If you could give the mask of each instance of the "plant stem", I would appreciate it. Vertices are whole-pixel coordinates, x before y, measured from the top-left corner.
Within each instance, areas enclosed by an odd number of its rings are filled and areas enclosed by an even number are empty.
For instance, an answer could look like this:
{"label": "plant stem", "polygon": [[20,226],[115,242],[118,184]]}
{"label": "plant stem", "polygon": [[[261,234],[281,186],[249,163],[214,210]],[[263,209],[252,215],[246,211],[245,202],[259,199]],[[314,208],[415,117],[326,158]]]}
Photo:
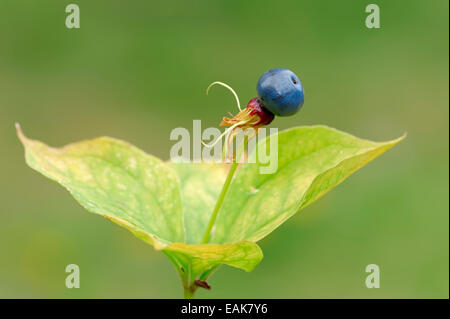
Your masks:
{"label": "plant stem", "polygon": [[233,162],[228,173],[226,180],[223,186],[217,202],[213,211],[203,238],[202,243],[204,244],[208,242],[210,234],[215,222],[217,216],[224,199],[232,180],[234,174],[237,168],[238,164],[237,160],[233,160]]}
{"label": "plant stem", "polygon": [[[202,244],[208,243],[210,235],[219,211],[221,207],[234,175],[238,166],[238,159],[241,155],[236,155],[237,150],[233,157],[233,161],[228,173],[227,177],[223,186],[217,202],[211,216],[204,235],[202,240]],[[243,145],[243,150],[244,152],[247,145],[249,139],[245,135]]]}
{"label": "plant stem", "polygon": [[189,286],[188,288],[184,288],[184,298],[187,299],[194,299],[194,293],[190,288]]}

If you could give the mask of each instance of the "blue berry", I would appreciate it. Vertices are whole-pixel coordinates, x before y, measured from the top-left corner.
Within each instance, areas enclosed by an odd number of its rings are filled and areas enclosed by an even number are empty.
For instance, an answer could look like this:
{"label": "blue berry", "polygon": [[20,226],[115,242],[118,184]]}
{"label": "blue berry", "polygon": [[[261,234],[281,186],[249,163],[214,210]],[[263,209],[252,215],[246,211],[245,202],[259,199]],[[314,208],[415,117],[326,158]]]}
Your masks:
{"label": "blue berry", "polygon": [[304,94],[303,87],[298,77],[290,70],[283,68],[278,68],[267,71],[258,79],[257,88],[258,94],[261,99],[264,106],[266,108],[274,114],[280,116],[289,116],[298,112],[302,106],[304,101]]}

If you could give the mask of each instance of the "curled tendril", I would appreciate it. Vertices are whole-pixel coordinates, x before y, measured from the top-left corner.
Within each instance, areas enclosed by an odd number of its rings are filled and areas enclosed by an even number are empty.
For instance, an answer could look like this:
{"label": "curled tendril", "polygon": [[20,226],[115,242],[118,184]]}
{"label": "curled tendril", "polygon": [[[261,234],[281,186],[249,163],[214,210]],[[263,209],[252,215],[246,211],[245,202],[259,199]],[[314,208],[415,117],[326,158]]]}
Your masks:
{"label": "curled tendril", "polygon": [[241,108],[239,99],[237,93],[228,85],[222,82],[218,81],[212,83],[207,87],[206,92],[207,96],[208,95],[210,88],[215,85],[220,85],[226,88],[231,91],[234,96],[236,100],[239,111],[243,110]]}

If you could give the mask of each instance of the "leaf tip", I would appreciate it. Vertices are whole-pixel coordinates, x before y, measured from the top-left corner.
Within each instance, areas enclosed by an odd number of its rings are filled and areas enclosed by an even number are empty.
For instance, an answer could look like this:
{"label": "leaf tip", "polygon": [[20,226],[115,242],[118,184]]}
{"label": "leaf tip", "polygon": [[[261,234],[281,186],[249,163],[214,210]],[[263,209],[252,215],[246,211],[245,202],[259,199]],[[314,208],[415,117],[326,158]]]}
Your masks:
{"label": "leaf tip", "polygon": [[404,140],[404,138],[405,140],[407,136],[407,132],[404,132],[401,136],[391,141],[391,144],[395,145]]}
{"label": "leaf tip", "polygon": [[26,139],[27,139],[23,132],[21,127],[19,123],[17,122],[15,122],[15,125],[16,133],[18,137],[23,144],[25,144]]}
{"label": "leaf tip", "polygon": [[405,131],[401,137],[398,139],[402,140],[406,138],[407,136],[407,132]]}
{"label": "leaf tip", "polygon": [[14,123],[16,131],[19,136],[22,135],[23,135],[22,130],[20,124],[21,123],[15,122],[15,125]]}
{"label": "leaf tip", "polygon": [[377,143],[380,145],[385,145],[387,147],[386,150],[391,148],[393,147],[405,139],[406,139],[407,135],[407,132],[405,132],[399,137],[388,141],[382,142]]}

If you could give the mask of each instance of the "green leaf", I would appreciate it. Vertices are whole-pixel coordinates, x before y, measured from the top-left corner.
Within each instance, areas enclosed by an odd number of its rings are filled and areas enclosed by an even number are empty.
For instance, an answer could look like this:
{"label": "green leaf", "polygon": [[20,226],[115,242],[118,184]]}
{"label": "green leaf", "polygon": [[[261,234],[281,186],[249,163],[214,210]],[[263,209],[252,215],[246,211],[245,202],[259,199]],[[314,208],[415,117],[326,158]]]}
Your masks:
{"label": "green leaf", "polygon": [[[289,129],[278,134],[278,168],[275,174],[260,174],[261,163],[247,163],[238,171],[221,208],[216,223],[216,229],[212,238],[212,242],[219,243],[229,243],[244,240],[255,242],[266,236],[299,210],[312,203],[346,178],[355,171],[375,158],[402,140],[404,136],[396,140],[379,143],[360,139],[353,136],[325,126],[314,126]],[[270,138],[259,143],[269,143]]]}
{"label": "green leaf", "polygon": [[186,237],[186,241],[189,245],[177,243],[170,245],[165,251],[166,255],[171,259],[178,270],[182,269],[186,272],[179,272],[185,286],[190,286],[188,278],[195,277],[204,280],[221,264],[225,264],[248,271],[253,270],[263,258],[262,252],[258,245],[245,241],[225,245],[203,244],[192,245],[201,242],[203,235],[227,174],[227,167],[221,164],[211,163],[169,163],[179,177]]}
{"label": "green leaf", "polygon": [[27,139],[19,129],[18,134],[25,147],[25,155],[27,164],[34,169],[65,187],[82,206],[92,213],[99,214],[120,224],[138,229],[148,235],[146,241],[158,247],[166,245],[171,242],[184,242],[184,234],[180,193],[177,175],[162,161],[148,154],[125,142],[107,137],[102,137],[71,144],[61,148],[52,148],[38,141]]}
{"label": "green leaf", "polygon": [[[123,141],[106,137],[74,143],[61,148],[52,148],[38,141],[27,139],[18,126],[18,135],[25,148],[26,160],[29,166],[65,187],[81,205],[91,212],[99,214],[132,232],[137,237],[165,253],[179,272],[188,297],[196,290],[195,280],[205,280],[223,263],[249,272],[262,260],[262,250],[254,243],[264,237],[301,209],[313,202],[358,169],[400,141],[404,137],[388,142],[378,143],[360,139],[345,133],[323,126],[293,128],[278,134],[278,170],[273,174],[260,174],[261,163],[246,163],[238,171],[232,182],[219,213],[213,232],[211,244],[199,244],[226,177],[227,167],[221,164],[166,163]],[[269,144],[272,137],[260,143]]]}
{"label": "green leaf", "polygon": [[227,170],[224,164],[208,163],[168,163],[175,171],[179,178],[181,189],[181,196],[183,204],[183,212],[186,235],[186,243],[200,243],[210,217],[218,197],[223,184],[226,178]]}
{"label": "green leaf", "polygon": [[41,142],[27,139],[18,126],[18,135],[24,146],[26,161],[29,166],[65,187],[80,204],[90,212],[101,215],[132,232],[135,236],[165,253],[175,265],[186,287],[192,286],[195,279],[206,279],[213,270],[222,263],[248,271],[253,269],[262,259],[262,252],[256,244],[244,241],[223,245],[206,244],[198,245],[208,219],[226,173],[224,166],[208,164],[178,164],[166,163],[148,154],[125,142],[107,137],[103,137],[67,145],[61,148],[52,148]]}
{"label": "green leaf", "polygon": [[242,269],[248,272],[253,270],[262,259],[262,252],[258,245],[247,241],[241,241],[241,242],[230,244],[200,244],[192,245],[181,243],[174,243],[168,246],[165,250],[165,252],[169,253],[183,261],[194,274],[199,274],[220,264],[227,264],[227,265]]}

